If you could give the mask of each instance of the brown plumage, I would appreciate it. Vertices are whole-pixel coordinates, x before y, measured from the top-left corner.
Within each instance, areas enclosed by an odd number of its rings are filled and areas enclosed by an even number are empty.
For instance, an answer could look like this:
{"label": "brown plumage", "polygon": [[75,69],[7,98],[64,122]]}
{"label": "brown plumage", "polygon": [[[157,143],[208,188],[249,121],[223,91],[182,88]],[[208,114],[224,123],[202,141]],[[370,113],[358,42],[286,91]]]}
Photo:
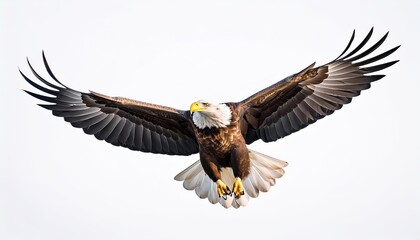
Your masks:
{"label": "brown plumage", "polygon": [[204,170],[214,182],[221,178],[220,168],[225,167],[231,167],[236,177],[245,178],[249,173],[250,161],[245,141],[239,126],[239,122],[240,118],[237,113],[234,104],[229,103],[228,105],[232,113],[231,121],[229,125],[223,128],[216,128],[216,127],[200,129],[194,126],[194,128],[200,148],[200,159]]}
{"label": "brown plumage", "polygon": [[312,64],[300,72],[284,79],[240,102],[215,105],[204,102],[195,102],[188,111],[117,97],[111,97],[94,92],[84,93],[65,86],[54,76],[43,53],[44,63],[48,73],[55,83],[46,80],[36,73],[28,61],[29,66],[35,77],[46,86],[33,82],[21,72],[25,80],[33,86],[51,96],[45,96],[26,91],[30,95],[51,104],[40,104],[40,106],[52,111],[53,115],[61,117],[75,127],[83,129],[85,133],[94,135],[97,139],[106,141],[114,145],[140,151],[173,155],[183,155],[200,154],[200,162],[195,163],[178,175],[175,179],[184,181],[184,187],[191,190],[195,189],[200,198],[208,198],[211,203],[220,202],[224,207],[246,205],[248,196],[256,197],[260,191],[266,191],[275,183],[275,179],[283,175],[286,163],[248,149],[246,145],[260,139],[266,142],[275,141],[301,129],[332,113],[348,103],[363,90],[368,89],[371,83],[384,77],[384,75],[366,75],[391,66],[398,61],[393,61],[369,67],[365,66],[376,62],[393,53],[399,46],[373,57],[362,60],[376,49],[386,40],[387,34],[365,51],[358,53],[371,37],[373,28],[361,43],[353,50],[346,55],[354,38],[354,32],[347,47],[338,58],[324,65],[317,67]]}

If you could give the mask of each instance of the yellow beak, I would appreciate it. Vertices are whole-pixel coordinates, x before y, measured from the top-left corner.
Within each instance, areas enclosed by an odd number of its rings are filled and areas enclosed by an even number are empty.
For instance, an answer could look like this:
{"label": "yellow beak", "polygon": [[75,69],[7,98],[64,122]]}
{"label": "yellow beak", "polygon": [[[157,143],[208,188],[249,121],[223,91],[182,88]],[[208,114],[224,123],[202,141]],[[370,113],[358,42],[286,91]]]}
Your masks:
{"label": "yellow beak", "polygon": [[198,102],[195,102],[191,104],[190,109],[190,113],[192,113],[202,111],[206,109],[202,103]]}

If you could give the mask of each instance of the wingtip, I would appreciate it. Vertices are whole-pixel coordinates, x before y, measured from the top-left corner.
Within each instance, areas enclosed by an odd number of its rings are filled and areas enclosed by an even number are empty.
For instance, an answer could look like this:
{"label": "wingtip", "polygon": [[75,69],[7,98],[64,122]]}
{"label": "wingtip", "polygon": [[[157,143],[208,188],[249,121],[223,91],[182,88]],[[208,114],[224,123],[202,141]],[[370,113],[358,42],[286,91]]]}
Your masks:
{"label": "wingtip", "polygon": [[29,78],[18,68],[19,72],[23,78],[24,78],[27,82]]}
{"label": "wingtip", "polygon": [[49,66],[47,61],[46,58],[44,50],[42,50],[42,55],[43,61],[45,65]]}
{"label": "wingtip", "polygon": [[341,58],[348,50],[351,46],[354,40],[355,36],[355,34],[356,30],[354,29],[351,36],[349,41],[347,45],[340,55],[333,60],[334,61],[341,59]]}
{"label": "wingtip", "polygon": [[44,64],[44,65],[48,66],[48,69],[49,67],[46,57],[45,52],[46,51],[42,50],[42,56]]}
{"label": "wingtip", "polygon": [[35,71],[30,62],[28,57],[26,57],[27,63],[29,66],[32,72],[36,72]]}
{"label": "wingtip", "polygon": [[56,78],[51,69],[46,59],[45,53],[43,49],[42,51],[42,54],[44,65],[48,73],[53,80],[62,86],[68,88],[67,86],[62,83]]}
{"label": "wingtip", "polygon": [[46,67],[47,68],[49,68],[48,61],[47,63],[46,56],[44,50],[42,50],[42,56],[44,64]]}
{"label": "wingtip", "polygon": [[27,64],[31,67],[31,64],[28,57],[26,57]]}
{"label": "wingtip", "polygon": [[57,106],[55,105],[41,104],[35,104],[38,105],[40,107],[41,107],[48,110],[52,110],[51,106]]}
{"label": "wingtip", "polygon": [[397,63],[398,61],[399,63],[399,60],[396,60],[389,62],[373,66],[364,68],[361,68],[361,70],[363,70],[367,72],[368,73],[370,73],[382,70],[391,66]]}

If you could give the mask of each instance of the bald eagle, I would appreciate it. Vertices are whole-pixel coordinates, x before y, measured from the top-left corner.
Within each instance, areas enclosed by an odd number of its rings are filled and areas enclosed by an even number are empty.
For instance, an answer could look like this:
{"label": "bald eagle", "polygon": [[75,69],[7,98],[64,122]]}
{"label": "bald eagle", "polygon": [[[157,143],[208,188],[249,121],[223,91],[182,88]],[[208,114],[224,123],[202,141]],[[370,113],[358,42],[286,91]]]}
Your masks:
{"label": "bald eagle", "polygon": [[301,129],[332,113],[348,103],[362,91],[369,88],[371,83],[384,77],[384,75],[367,75],[391,66],[398,61],[392,61],[372,66],[366,66],[384,58],[396,51],[398,46],[373,57],[365,58],[384,42],[388,33],[366,50],[360,51],[369,40],[373,32],[373,27],[362,42],[347,54],[355,35],[354,31],[346,48],[336,59],[324,65],[316,67],[312,64],[301,71],[286,78],[270,86],[239,102],[213,103],[201,100],[192,103],[189,110],[181,110],[120,97],[112,97],[92,91],[88,93],[77,91],[61,83],[52,72],[42,52],[43,60],[46,70],[53,81],[49,81],[39,75],[27,61],[33,74],[43,85],[31,80],[19,70],[22,76],[29,84],[47,94],[47,96],[25,91],[30,95],[47,103],[39,106],[52,111],[53,115],[62,117],[74,127],[83,129],[85,133],[92,134],[98,139],[119,146],[138,151],[172,155],[189,155],[199,153],[199,160],[178,174],[175,179],[183,182],[184,188],[195,191],[200,198],[207,198],[212,204],[219,203],[226,208],[245,206],[251,197],[256,198],[260,192],[267,192],[277,179],[283,176],[287,162],[251,150],[246,146],[258,140],[269,142],[275,141]]}

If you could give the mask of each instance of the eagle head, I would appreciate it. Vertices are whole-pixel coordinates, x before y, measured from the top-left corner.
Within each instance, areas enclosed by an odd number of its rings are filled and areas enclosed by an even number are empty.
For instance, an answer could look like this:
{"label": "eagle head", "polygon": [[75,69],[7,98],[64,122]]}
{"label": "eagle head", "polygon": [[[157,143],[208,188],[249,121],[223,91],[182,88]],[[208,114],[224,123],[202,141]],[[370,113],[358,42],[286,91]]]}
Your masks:
{"label": "eagle head", "polygon": [[230,108],[225,104],[216,104],[201,100],[191,104],[190,109],[190,113],[192,114],[192,118],[194,123],[199,129],[210,128],[214,127],[219,128],[228,126],[231,122],[232,114]]}

